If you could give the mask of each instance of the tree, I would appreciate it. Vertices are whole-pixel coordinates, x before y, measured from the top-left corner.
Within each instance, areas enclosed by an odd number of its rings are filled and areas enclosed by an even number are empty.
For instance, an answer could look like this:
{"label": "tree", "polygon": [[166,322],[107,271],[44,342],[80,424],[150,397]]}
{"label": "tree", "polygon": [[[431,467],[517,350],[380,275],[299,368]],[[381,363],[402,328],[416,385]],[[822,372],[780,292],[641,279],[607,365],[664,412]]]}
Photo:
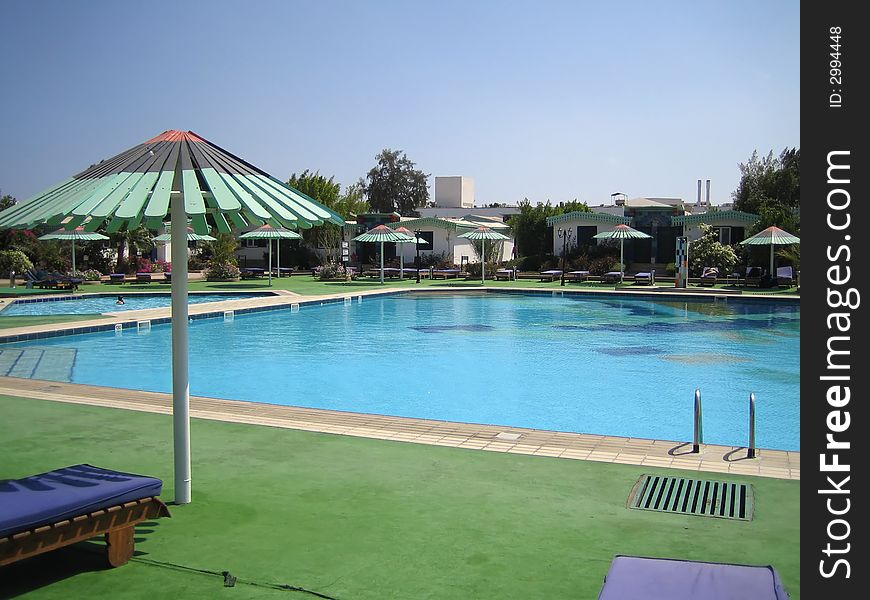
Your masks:
{"label": "tree", "polygon": [[4,210],[13,206],[17,203],[16,198],[12,196],[7,194],[0,197],[0,211]]}
{"label": "tree", "polygon": [[729,245],[720,244],[718,233],[709,225],[701,224],[702,236],[698,239],[691,242],[689,248],[690,270],[692,276],[700,276],[704,267],[717,267],[722,274],[727,274],[732,272],[737,263],[737,256],[733,248]]}
{"label": "tree", "polygon": [[519,205],[520,213],[511,217],[509,221],[517,246],[518,256],[540,256],[552,254],[552,236],[547,235],[548,228],[546,222],[547,217],[574,212],[593,212],[586,203],[576,200],[569,202],[562,202],[555,206],[549,203],[539,203],[533,206],[526,197]]}
{"label": "tree", "polygon": [[746,212],[758,214],[761,218],[750,233],[754,233],[772,225],[776,225],[799,236],[800,215],[799,211],[800,203],[800,150],[796,148],[786,148],[778,157],[774,157],[772,151],[764,158],[759,157],[757,151],[753,152],[748,162],[740,164],[741,178],[737,188],[732,194],[735,209]]}
{"label": "tree", "polygon": [[117,248],[117,264],[116,268],[118,273],[128,272],[128,267],[136,268],[136,264],[128,265],[125,255],[129,249],[130,257],[134,257],[140,252],[145,251],[149,251],[153,248],[154,244],[151,233],[143,224],[137,228],[132,230],[125,230],[117,233],[109,234],[111,244]]}
{"label": "tree", "polygon": [[397,212],[406,216],[418,216],[416,208],[425,205],[429,199],[427,180],[428,175],[415,168],[415,163],[409,160],[402,150],[384,149],[376,158],[378,164],[368,172],[364,190],[371,207],[377,212]]}
{"label": "tree", "polygon": [[[333,176],[328,179],[316,172],[312,173],[307,169],[300,175],[293,173],[288,181],[289,185],[319,201],[347,219],[361,213],[370,211],[370,207],[363,197],[364,184],[361,180],[347,187],[344,194],[340,193],[340,184],[335,182]],[[344,234],[341,227],[332,223],[325,223],[310,229],[302,231],[303,238],[307,244],[326,249],[327,258],[328,262],[338,261],[338,248]]]}

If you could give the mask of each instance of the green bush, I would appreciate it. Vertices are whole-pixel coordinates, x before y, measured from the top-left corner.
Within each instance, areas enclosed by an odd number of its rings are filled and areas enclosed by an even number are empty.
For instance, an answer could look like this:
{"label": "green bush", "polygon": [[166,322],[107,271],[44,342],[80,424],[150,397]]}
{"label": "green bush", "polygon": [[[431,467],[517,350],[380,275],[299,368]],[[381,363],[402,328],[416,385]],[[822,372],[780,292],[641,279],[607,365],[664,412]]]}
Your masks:
{"label": "green bush", "polygon": [[8,275],[12,270],[17,274],[21,274],[28,270],[34,269],[31,261],[23,251],[19,250],[5,250],[0,252],[0,275],[4,276]]}
{"label": "green bush", "polygon": [[102,274],[99,270],[94,269],[90,269],[82,272],[82,278],[86,281],[100,281]]}
{"label": "green bush", "polygon": [[666,265],[665,270],[666,275],[671,276],[675,276],[676,274],[676,263],[672,262]]}
{"label": "green bush", "polygon": [[690,243],[689,248],[689,262],[690,276],[699,277],[706,266],[717,267],[721,274],[732,273],[739,259],[731,246],[720,244],[717,232],[707,225],[701,224],[702,234],[700,238]]}
{"label": "green bush", "polygon": [[240,270],[236,265],[229,262],[216,262],[214,261],[209,263],[204,272],[206,280],[211,281],[227,281],[234,280],[240,277]]}
{"label": "green bush", "polygon": [[614,269],[613,268],[613,259],[610,257],[600,257],[589,260],[589,269],[591,275],[600,276]]}

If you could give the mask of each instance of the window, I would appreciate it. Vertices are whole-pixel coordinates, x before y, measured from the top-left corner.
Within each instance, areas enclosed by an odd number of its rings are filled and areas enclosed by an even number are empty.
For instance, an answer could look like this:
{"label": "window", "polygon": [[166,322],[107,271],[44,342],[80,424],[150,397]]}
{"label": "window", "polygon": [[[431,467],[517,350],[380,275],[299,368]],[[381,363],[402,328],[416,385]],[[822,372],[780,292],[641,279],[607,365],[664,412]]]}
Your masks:
{"label": "window", "polygon": [[597,226],[577,226],[577,233],[575,246],[578,247],[589,246],[594,244],[593,236],[597,234]]}
{"label": "window", "polygon": [[717,232],[719,237],[719,241],[721,244],[730,245],[731,243],[731,227],[714,227],[713,230]]}
{"label": "window", "polygon": [[264,239],[253,239],[244,239],[244,248],[259,248],[266,247],[268,240]]}
{"label": "window", "polygon": [[430,251],[434,250],[434,231],[420,231],[418,237],[421,239],[426,240],[427,244],[420,244],[420,250],[425,250]]}

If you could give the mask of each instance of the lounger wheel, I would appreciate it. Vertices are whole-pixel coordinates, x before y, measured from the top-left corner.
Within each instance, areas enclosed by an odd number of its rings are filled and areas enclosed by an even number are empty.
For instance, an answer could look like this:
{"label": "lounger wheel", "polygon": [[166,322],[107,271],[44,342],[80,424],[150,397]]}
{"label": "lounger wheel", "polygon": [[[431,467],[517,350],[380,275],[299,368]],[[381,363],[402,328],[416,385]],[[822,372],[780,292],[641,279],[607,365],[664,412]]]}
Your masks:
{"label": "lounger wheel", "polygon": [[130,526],[111,531],[105,534],[105,539],[107,546],[107,558],[108,564],[112,567],[118,567],[126,564],[133,555],[134,551],[134,526]]}

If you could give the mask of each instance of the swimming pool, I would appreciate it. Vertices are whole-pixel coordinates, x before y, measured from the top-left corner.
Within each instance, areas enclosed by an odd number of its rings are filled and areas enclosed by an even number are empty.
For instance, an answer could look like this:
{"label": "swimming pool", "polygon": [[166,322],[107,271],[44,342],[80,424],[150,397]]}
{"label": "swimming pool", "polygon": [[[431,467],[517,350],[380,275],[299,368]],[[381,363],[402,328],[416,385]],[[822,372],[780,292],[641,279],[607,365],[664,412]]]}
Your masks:
{"label": "swimming pool", "polygon": [[[18,300],[0,312],[0,316],[37,316],[69,314],[100,314],[104,313],[167,307],[171,306],[171,299],[169,294],[120,293],[115,295],[68,297],[61,299],[47,297],[25,301]],[[265,295],[253,293],[231,293],[227,294],[189,294],[189,304],[245,299]],[[125,303],[121,305],[117,304],[118,295],[123,296]]]}
{"label": "swimming pool", "polygon": [[[747,406],[750,391],[757,394],[757,438],[759,447],[799,450],[799,304],[751,301],[659,301],[623,297],[559,297],[498,294],[418,295],[367,298],[347,304],[332,304],[239,315],[232,321],[210,319],[191,322],[190,394],[272,403],[413,417],[669,440],[691,441],[694,388],[702,389],[706,443],[745,445],[748,437]],[[148,332],[95,333],[0,346],[0,375],[15,352],[44,353],[36,364],[68,364],[49,379],[164,392],[171,391],[170,326],[161,324]],[[106,356],[120,357],[107,369]]]}

